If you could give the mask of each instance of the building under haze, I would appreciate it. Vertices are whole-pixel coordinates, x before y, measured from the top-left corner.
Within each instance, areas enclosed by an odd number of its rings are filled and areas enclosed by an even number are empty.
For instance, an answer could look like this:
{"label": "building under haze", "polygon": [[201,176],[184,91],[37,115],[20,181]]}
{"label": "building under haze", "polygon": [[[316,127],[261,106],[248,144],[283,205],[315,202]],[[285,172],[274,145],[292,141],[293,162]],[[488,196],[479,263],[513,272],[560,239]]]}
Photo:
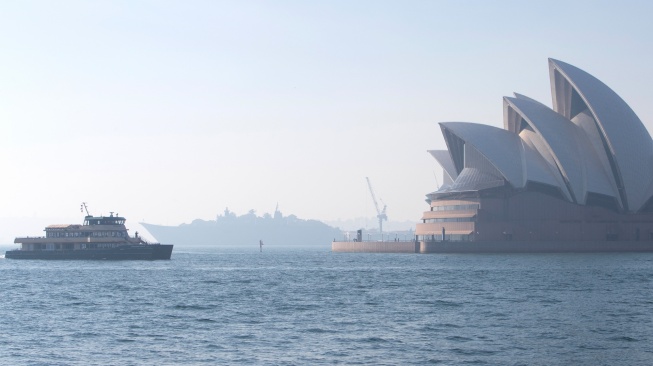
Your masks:
{"label": "building under haze", "polygon": [[425,213],[416,228],[417,239],[422,243],[455,242],[511,242],[565,245],[573,243],[611,243],[615,246],[636,242],[653,243],[653,140],[636,114],[615,92],[599,80],[581,69],[560,61],[549,59],[549,68],[553,108],[520,94],[503,98],[504,118],[503,129],[481,124],[461,122],[439,123],[448,149],[429,151],[444,170],[444,183],[438,190],[427,195],[430,210]]}

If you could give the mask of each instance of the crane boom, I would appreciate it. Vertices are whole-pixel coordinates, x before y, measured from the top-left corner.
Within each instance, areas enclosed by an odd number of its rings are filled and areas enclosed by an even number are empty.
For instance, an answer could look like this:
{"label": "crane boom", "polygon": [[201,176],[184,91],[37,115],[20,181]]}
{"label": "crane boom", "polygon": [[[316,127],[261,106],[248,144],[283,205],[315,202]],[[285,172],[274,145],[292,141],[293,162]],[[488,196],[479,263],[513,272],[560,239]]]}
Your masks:
{"label": "crane boom", "polygon": [[[383,220],[387,220],[386,210],[387,206],[384,204],[383,210],[380,210],[377,201],[375,194],[368,176],[366,178],[367,182],[375,207],[377,213],[377,217],[379,221],[379,232],[382,236],[382,226]],[[381,202],[383,203],[382,199]]]}
{"label": "crane boom", "polygon": [[374,205],[377,212],[377,216],[381,214],[381,210],[380,212],[379,207],[370,181],[368,177],[366,177],[367,182],[373,201]]}

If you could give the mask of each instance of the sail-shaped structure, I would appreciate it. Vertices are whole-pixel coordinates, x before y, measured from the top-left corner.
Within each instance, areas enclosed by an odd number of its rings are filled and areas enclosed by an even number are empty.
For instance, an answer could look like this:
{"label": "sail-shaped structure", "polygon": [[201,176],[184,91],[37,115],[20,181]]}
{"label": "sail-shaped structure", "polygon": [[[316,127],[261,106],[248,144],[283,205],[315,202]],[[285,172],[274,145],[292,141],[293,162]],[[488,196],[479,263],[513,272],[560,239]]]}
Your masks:
{"label": "sail-shaped structure", "polygon": [[457,241],[589,242],[616,241],[653,241],[653,141],[645,126],[626,102],[605,84],[585,71],[561,61],[548,59],[553,107],[520,94],[503,98],[504,119],[502,128],[467,122],[442,122],[440,125],[448,150],[428,150],[444,171],[445,182],[435,191],[426,195],[431,209],[425,213],[416,229],[417,239],[423,242]]}

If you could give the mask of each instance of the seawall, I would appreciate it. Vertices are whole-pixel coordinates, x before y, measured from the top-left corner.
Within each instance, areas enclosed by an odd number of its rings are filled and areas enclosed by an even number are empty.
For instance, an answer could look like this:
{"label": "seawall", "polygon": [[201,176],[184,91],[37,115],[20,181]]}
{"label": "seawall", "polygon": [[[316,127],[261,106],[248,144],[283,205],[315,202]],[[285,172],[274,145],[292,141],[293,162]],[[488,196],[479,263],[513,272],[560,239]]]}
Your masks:
{"label": "seawall", "polygon": [[600,252],[653,252],[653,241],[606,241],[602,242],[584,241],[543,241],[521,242],[512,241],[474,242],[448,242],[420,242],[420,253],[577,253]]}
{"label": "seawall", "polygon": [[602,242],[584,241],[537,241],[527,242],[505,241],[469,242],[454,241],[434,242],[404,242],[332,242],[332,252],[399,253],[420,253],[424,254],[433,253],[579,253],[602,252],[653,252],[653,241],[606,241]]}
{"label": "seawall", "polygon": [[419,253],[420,249],[420,245],[419,242],[413,241],[383,241],[375,242],[371,241],[365,242],[340,242],[334,241],[332,244],[332,252],[356,252],[379,253]]}

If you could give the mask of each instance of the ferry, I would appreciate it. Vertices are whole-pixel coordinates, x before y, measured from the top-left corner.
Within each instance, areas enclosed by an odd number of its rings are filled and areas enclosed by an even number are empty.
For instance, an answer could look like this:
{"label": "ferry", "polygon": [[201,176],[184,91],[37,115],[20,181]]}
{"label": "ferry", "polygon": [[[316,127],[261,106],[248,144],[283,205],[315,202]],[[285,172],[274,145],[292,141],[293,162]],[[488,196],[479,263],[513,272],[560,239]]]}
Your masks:
{"label": "ferry", "polygon": [[45,237],[18,237],[13,242],[22,245],[19,249],[6,251],[5,258],[10,259],[59,259],[70,260],[75,259],[98,260],[170,260],[173,246],[169,244],[149,243],[136,233],[133,237],[128,234],[128,230],[125,226],[125,218],[111,212],[109,216],[94,216],[89,214],[87,206],[83,202],[82,211],[87,211],[83,224],[50,225],[45,227]]}

